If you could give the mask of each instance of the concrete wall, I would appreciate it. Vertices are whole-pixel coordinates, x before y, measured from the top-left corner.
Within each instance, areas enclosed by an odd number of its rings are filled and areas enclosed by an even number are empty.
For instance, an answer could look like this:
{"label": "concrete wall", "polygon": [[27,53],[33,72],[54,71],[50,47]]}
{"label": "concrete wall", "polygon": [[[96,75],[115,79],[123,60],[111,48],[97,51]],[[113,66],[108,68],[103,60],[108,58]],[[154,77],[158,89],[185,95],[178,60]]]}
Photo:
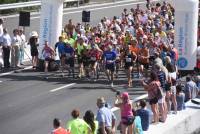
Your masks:
{"label": "concrete wall", "polygon": [[174,114],[169,115],[165,123],[160,123],[156,125],[150,125],[150,127],[148,131],[143,134],[190,134],[194,133],[195,134],[199,134],[200,130],[200,105],[197,105],[190,102],[189,102],[187,103],[186,104],[186,110],[181,111],[176,114],[178,115],[172,115]]}

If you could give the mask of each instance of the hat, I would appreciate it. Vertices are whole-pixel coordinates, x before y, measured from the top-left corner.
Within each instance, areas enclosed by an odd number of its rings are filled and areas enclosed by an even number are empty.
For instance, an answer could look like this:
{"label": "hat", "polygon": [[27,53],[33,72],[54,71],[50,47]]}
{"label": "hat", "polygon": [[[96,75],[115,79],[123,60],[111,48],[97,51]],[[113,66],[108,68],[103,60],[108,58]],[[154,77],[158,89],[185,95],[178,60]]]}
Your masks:
{"label": "hat", "polygon": [[32,37],[38,37],[38,33],[36,31],[32,31],[30,35]]}
{"label": "hat", "polygon": [[129,95],[128,92],[123,92],[121,96],[122,98],[128,100],[129,99]]}

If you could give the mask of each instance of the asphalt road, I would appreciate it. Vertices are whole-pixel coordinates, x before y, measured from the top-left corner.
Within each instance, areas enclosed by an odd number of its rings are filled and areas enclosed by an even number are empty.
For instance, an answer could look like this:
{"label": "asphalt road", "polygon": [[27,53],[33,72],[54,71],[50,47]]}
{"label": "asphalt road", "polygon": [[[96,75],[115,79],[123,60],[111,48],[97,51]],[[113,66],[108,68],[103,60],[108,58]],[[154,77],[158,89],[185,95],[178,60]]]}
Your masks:
{"label": "asphalt road", "polygon": [[[97,110],[96,103],[96,99],[101,96],[105,97],[108,103],[112,105],[114,101],[115,96],[115,92],[111,89],[106,80],[104,74],[101,74],[100,80],[96,82],[92,82],[87,80],[73,80],[66,77],[61,79],[59,72],[55,73],[49,73],[49,80],[44,79],[45,75],[41,72],[34,72],[30,70],[26,70],[18,73],[15,73],[1,77],[0,78],[0,119],[0,127],[1,133],[6,134],[38,134],[49,133],[52,128],[52,120],[56,117],[60,118],[63,122],[64,127],[67,121],[71,118],[70,115],[72,109],[77,108],[81,110],[81,118],[86,110],[92,110],[95,114]],[[141,88],[138,80],[135,80],[134,84],[135,88],[125,88],[126,80],[125,72],[121,71],[119,77],[119,79],[114,82],[115,85],[114,90],[127,91],[130,93],[132,99],[144,94],[146,92]],[[67,87],[59,89],[58,88],[65,86]],[[116,113],[118,118],[120,114]],[[70,87],[66,86],[70,84]]]}

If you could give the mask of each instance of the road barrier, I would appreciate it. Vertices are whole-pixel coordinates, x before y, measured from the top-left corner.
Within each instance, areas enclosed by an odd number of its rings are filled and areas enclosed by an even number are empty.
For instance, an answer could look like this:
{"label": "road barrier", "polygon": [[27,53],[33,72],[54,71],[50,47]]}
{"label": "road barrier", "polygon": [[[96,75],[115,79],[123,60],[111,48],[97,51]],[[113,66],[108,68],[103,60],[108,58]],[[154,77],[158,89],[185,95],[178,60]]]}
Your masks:
{"label": "road barrier", "polygon": [[[0,10],[6,10],[10,9],[23,8],[28,7],[41,6],[41,1],[32,1],[30,2],[24,2],[16,3],[8,4],[4,4],[0,5]],[[79,6],[79,2],[82,0],[65,0],[64,3],[75,2],[77,2],[77,6]]]}

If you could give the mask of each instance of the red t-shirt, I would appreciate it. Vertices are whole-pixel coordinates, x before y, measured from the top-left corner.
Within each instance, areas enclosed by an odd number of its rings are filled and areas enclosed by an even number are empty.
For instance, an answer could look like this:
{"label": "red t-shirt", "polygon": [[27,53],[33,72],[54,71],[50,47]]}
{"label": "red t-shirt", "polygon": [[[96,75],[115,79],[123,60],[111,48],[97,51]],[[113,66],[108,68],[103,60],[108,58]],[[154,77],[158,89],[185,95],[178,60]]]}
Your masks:
{"label": "red t-shirt", "polygon": [[58,128],[54,130],[53,130],[52,134],[70,134],[70,132],[61,127]]}

